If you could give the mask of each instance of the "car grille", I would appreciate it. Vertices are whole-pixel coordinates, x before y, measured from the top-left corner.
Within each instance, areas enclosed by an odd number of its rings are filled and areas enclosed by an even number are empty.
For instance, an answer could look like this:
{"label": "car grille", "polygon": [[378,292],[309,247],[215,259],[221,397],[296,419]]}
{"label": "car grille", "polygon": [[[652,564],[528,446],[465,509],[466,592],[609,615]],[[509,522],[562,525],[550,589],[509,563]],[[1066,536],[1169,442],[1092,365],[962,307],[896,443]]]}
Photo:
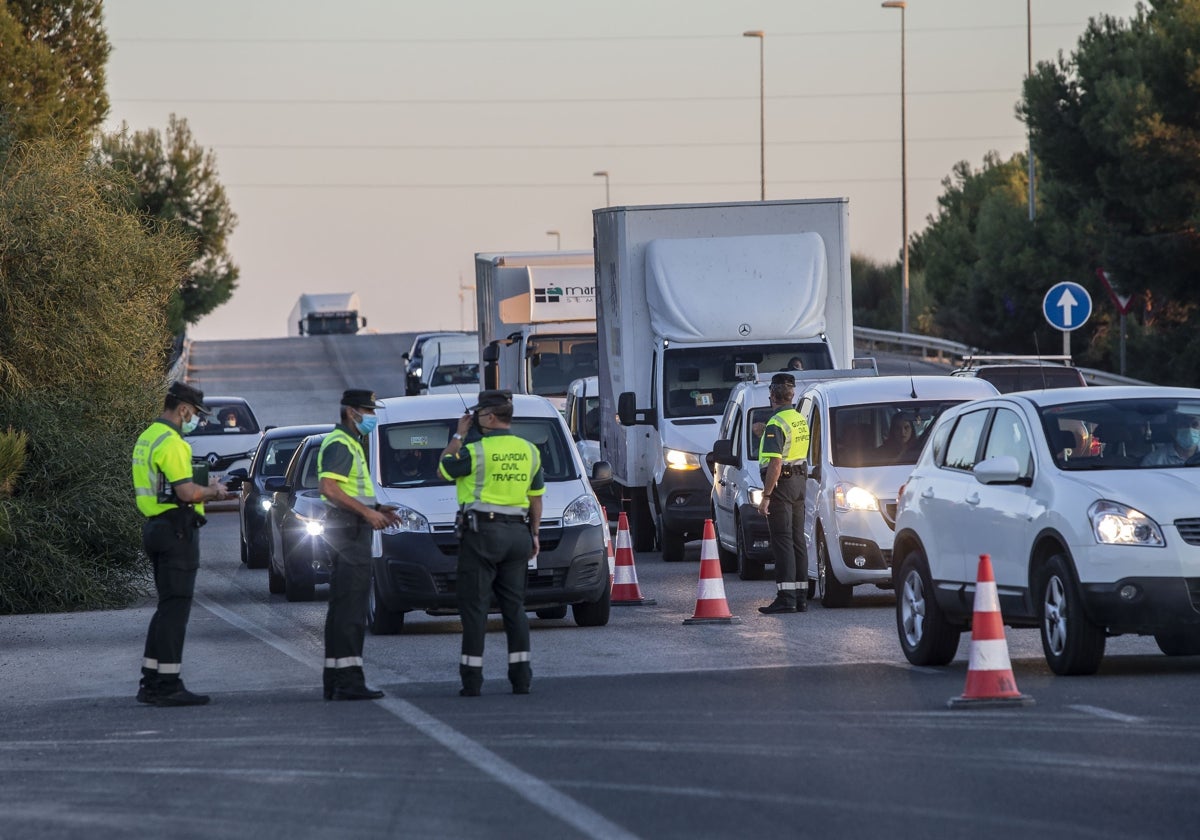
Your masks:
{"label": "car grille", "polygon": [[1182,539],[1187,543],[1191,545],[1200,545],[1200,518],[1176,519],[1175,525]]}
{"label": "car grille", "polygon": [[[526,593],[548,590],[559,589],[564,587],[568,569],[563,568],[546,571],[535,571],[531,570],[527,573],[526,586]],[[456,593],[457,574],[452,572],[438,573],[432,575],[437,593],[441,595],[452,595]]]}
{"label": "car grille", "polygon": [[882,500],[881,512],[886,523],[890,529],[895,530],[895,526],[898,506],[897,500]]}
{"label": "car grille", "polygon": [[[431,528],[434,542],[438,549],[447,556],[458,556],[459,543],[452,524],[433,524]],[[539,529],[539,550],[548,552],[555,550],[558,546],[562,537],[561,520],[544,520]]]}
{"label": "car grille", "polygon": [[193,457],[193,463],[197,465],[203,464],[207,464],[210,470],[217,471],[221,471],[229,469],[235,463],[248,458],[250,454],[244,452],[231,455],[216,457],[212,462],[204,457]]}

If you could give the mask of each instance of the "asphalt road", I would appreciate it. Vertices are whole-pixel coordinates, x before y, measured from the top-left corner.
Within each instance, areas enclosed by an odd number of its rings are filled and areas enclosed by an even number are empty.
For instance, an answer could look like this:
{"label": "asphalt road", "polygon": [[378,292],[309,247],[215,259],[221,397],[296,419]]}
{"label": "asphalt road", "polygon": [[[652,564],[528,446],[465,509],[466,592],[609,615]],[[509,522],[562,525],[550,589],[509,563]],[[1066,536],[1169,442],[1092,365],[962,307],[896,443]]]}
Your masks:
{"label": "asphalt road", "polygon": [[[217,511],[202,532],[203,558],[183,668],[188,686],[214,696],[209,707],[154,709],[133,701],[150,603],[110,612],[0,618],[0,838],[467,838],[926,837],[1192,838],[1198,818],[1200,657],[1167,658],[1147,638],[1113,638],[1099,675],[1083,678],[1057,678],[1045,667],[1036,630],[1007,631],[1014,678],[1034,707],[950,711],[946,702],[964,691],[970,636],[964,636],[956,661],[944,669],[910,667],[896,643],[892,594],[859,589],[853,608],[764,617],[754,609],[773,596],[773,583],[723,579],[728,605],[742,623],[717,626],[683,625],[695,609],[700,544],[689,544],[687,562],[666,564],[653,552],[637,556],[639,585],[655,606],[616,607],[606,628],[577,628],[571,620],[532,620],[534,692],[525,698],[508,694],[503,637],[494,621],[486,652],[483,697],[457,697],[459,624],[456,619],[410,616],[400,637],[368,637],[365,654],[368,680],[388,692],[385,701],[325,703],[319,690],[325,598],[294,604],[267,593],[266,573],[239,564],[237,515]],[[206,391],[248,396],[266,424],[325,419],[341,388],[365,385],[389,394],[389,355],[408,348],[403,340],[367,336],[368,345],[337,348],[321,366],[287,361],[288,340],[198,345],[193,364]],[[338,359],[372,366],[361,379]]]}

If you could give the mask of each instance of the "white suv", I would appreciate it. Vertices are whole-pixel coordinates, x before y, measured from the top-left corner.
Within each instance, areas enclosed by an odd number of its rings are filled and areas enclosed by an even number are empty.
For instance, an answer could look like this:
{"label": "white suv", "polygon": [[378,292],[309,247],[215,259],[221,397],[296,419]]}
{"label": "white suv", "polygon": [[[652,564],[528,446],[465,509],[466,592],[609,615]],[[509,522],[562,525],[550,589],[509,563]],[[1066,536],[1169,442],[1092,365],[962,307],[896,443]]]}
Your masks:
{"label": "white suv", "polygon": [[996,395],[998,390],[982,379],[928,376],[889,376],[821,382],[811,386],[800,396],[799,409],[810,427],[809,469],[805,500],[805,533],[810,580],[816,580],[816,593],[825,607],[844,607],[850,603],[855,585],[872,584],[889,590],[892,585],[892,548],[897,493],[915,464],[935,419],[946,409],[966,401]]}
{"label": "white suv", "polygon": [[981,400],[946,411],[900,495],[895,544],[898,636],[907,659],[915,665],[943,665],[954,659],[961,631],[969,629],[979,555],[990,554],[1004,622],[1013,627],[1040,627],[1046,661],[1056,674],[1089,674],[1099,669],[1108,636],[1130,633],[1153,636],[1167,655],[1200,654],[1200,468],[1200,449],[1190,442],[1200,435],[1200,389],[1121,386],[1028,391]]}

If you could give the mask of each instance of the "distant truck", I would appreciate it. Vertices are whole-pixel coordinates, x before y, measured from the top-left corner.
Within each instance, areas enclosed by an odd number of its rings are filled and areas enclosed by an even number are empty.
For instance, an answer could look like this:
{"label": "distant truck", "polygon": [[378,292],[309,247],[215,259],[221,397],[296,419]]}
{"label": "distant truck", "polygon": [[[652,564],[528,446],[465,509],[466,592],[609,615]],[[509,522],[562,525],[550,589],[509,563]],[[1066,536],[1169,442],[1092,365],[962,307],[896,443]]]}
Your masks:
{"label": "distant truck", "polygon": [[355,334],[367,324],[366,318],[360,315],[361,303],[357,293],[327,293],[323,294],[301,294],[288,319],[288,336],[343,334]]}
{"label": "distant truck", "polygon": [[847,198],[835,199],[603,208],[593,211],[597,273],[596,305],[598,329],[601,457],[612,465],[614,479],[626,503],[635,550],[651,550],[657,540],[666,561],[682,560],[685,541],[702,537],[703,521],[711,516],[711,479],[703,464],[712,448],[740,363],[754,363],[760,372],[784,371],[798,359],[804,370],[848,369],[854,366]]}
{"label": "distant truck", "polygon": [[477,304],[480,354],[483,363],[482,384],[484,389],[505,388],[515,392],[545,396],[562,411],[571,381],[598,374],[594,265],[592,251],[513,252],[475,254]]}

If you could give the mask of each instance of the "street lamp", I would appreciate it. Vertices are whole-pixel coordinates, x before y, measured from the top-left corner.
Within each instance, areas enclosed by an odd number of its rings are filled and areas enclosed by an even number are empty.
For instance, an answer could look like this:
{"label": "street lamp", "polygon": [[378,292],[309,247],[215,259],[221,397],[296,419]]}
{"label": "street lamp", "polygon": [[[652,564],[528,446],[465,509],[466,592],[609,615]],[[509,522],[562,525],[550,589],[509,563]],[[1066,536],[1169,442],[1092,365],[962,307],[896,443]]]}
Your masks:
{"label": "street lamp", "polygon": [[909,255],[907,209],[906,119],[905,70],[905,18],[906,2],[902,0],[887,0],[880,5],[889,9],[899,9],[901,13],[901,164],[902,172],[902,317],[901,332],[909,333]]}
{"label": "street lamp", "polygon": [[561,250],[561,235],[559,231],[555,230],[549,230],[545,232],[549,236],[554,236],[556,239],[556,250]]}
{"label": "street lamp", "polygon": [[[1027,154],[1028,158],[1028,180],[1029,184],[1028,195],[1028,209],[1030,222],[1035,219],[1035,166],[1032,148],[1032,126],[1029,127]],[[1031,0],[1027,0],[1027,79],[1032,77],[1032,35],[1031,12]]]}
{"label": "street lamp", "polygon": [[743,37],[757,38],[760,43],[760,200],[765,200],[765,91],[764,58],[765,32],[761,30],[753,30],[743,32]]}
{"label": "street lamp", "polygon": [[609,173],[606,171],[597,171],[593,173],[593,177],[603,177],[605,184],[605,207],[611,207],[609,185]]}

